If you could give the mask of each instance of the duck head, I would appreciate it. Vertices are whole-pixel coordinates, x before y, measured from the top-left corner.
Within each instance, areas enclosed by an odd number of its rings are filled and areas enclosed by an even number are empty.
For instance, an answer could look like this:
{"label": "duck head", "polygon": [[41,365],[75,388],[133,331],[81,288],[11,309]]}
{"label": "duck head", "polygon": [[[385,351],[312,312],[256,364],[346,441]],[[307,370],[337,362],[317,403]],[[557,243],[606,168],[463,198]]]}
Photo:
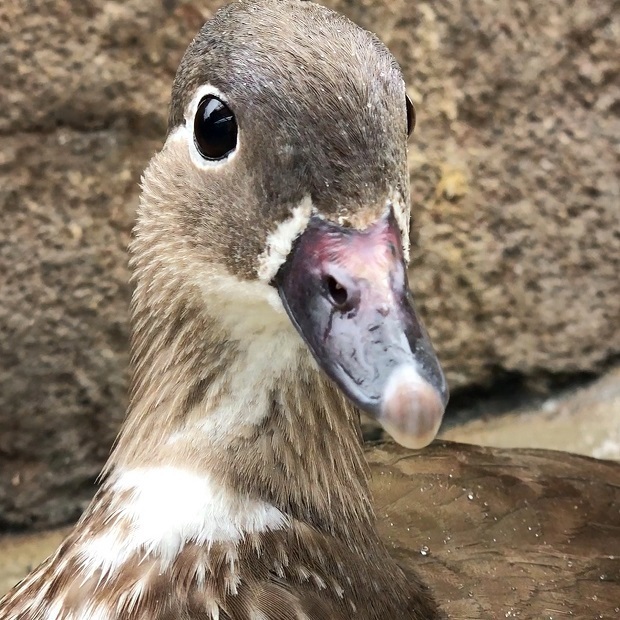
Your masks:
{"label": "duck head", "polygon": [[[299,0],[237,2],[218,13],[196,37],[183,58],[173,86],[168,140],[145,174],[137,237],[151,236],[145,255],[175,256],[166,269],[186,271],[178,286],[193,285],[236,337],[248,338],[271,325],[283,332],[297,331],[317,364],[356,406],[374,416],[399,443],[409,447],[423,447],[436,436],[448,398],[446,381],[410,294],[406,267],[409,257],[409,189],[406,143],[415,121],[400,69],[389,51],[378,39],[336,13]],[[237,304],[250,304],[256,320],[246,330],[236,310]],[[296,20],[279,17],[294,5]],[[150,229],[147,222],[156,218],[158,227]],[[141,266],[135,266],[139,283]]]}

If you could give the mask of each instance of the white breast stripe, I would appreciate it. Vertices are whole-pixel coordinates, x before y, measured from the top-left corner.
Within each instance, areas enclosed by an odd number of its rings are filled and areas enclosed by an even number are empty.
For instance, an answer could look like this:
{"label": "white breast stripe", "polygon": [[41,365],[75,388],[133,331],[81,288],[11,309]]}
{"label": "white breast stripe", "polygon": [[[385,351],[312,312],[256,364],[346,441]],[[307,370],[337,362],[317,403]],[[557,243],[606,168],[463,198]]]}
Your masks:
{"label": "white breast stripe", "polygon": [[270,282],[277,273],[279,268],[285,261],[291,250],[294,241],[306,228],[312,214],[313,206],[310,196],[306,196],[297,207],[293,208],[291,217],[279,223],[275,231],[269,234],[266,247],[258,261],[258,276],[264,282]]}
{"label": "white breast stripe", "polygon": [[153,554],[161,560],[163,568],[173,560],[188,541],[204,545],[220,541],[231,542],[239,541],[245,533],[258,533],[286,526],[286,517],[272,505],[235,494],[214,482],[208,475],[194,473],[188,470],[171,466],[137,468],[122,472],[111,487],[115,493],[131,492],[132,496],[118,511],[118,518],[127,520],[130,530],[121,537],[107,532],[88,541],[80,552],[84,567],[91,574],[100,568],[105,575],[112,573],[133,554]]}

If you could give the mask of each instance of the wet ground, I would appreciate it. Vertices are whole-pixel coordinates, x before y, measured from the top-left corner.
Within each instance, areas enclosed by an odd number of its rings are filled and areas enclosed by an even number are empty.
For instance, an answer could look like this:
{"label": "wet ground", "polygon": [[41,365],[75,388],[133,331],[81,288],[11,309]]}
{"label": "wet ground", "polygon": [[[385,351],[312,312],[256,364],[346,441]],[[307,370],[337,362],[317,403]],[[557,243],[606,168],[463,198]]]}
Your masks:
{"label": "wet ground", "polygon": [[[600,458],[620,460],[620,366],[586,387],[566,391],[542,402],[540,406],[525,407],[500,415],[488,408],[477,413],[474,420],[466,411],[456,419],[468,419],[463,423],[448,422],[446,430],[440,434],[443,438],[470,443],[503,447],[530,447],[569,451]],[[67,530],[62,529],[44,533],[0,537],[0,596],[56,548]]]}
{"label": "wet ground", "polygon": [[[525,407],[500,415],[487,410],[476,418],[455,426],[448,423],[446,430],[439,434],[443,438],[462,442],[501,447],[515,447],[542,448],[573,452],[598,458],[620,460],[620,365],[586,387],[565,390],[560,394],[542,401],[538,406]],[[459,417],[470,418],[467,414]]]}

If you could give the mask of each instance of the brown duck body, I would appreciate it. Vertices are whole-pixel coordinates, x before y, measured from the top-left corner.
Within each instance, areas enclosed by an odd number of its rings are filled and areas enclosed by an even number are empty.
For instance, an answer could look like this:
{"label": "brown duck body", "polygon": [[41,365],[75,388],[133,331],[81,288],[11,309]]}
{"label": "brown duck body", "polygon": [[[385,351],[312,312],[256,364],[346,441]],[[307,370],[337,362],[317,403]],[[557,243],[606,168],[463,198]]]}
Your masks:
{"label": "brown duck body", "polygon": [[430,586],[445,616],[456,620],[473,619],[521,618],[531,620],[573,618],[620,618],[620,464],[555,451],[487,448],[448,442],[436,442],[421,452],[413,453],[393,444],[380,444],[366,451],[374,482],[372,486],[381,536],[400,565],[416,570]]}
{"label": "brown duck body", "polygon": [[[186,620],[314,620],[356,618],[371,620],[387,617],[397,620],[429,620],[440,617],[432,596],[413,571],[403,571],[378,536],[367,484],[367,469],[361,449],[358,414],[325,379],[313,384],[300,379],[281,391],[272,411],[259,426],[230,446],[204,456],[205,477],[213,474],[213,457],[222,462],[223,488],[248,489],[233,509],[243,514],[253,498],[269,500],[285,517],[269,531],[243,533],[238,539],[201,542],[189,539],[179,542],[171,556],[162,544],[156,553],[132,544],[129,552],[125,543],[134,537],[130,506],[140,501],[133,490],[120,491],[115,470],[111,471],[87,511],[58,550],[0,602],[1,620],[33,619],[158,620],[182,618]],[[312,423],[332,430],[338,441],[309,431],[304,407],[310,394],[314,403],[324,401],[324,418],[313,418]],[[158,509],[164,509],[169,498],[163,497]],[[285,478],[293,476],[298,483],[291,485]],[[194,466],[200,467],[200,458],[194,455]],[[164,469],[155,470],[163,478]]]}
{"label": "brown duck body", "polygon": [[[296,618],[301,605],[311,620],[330,618],[399,618],[435,618],[472,619],[520,618],[534,620],[550,618],[617,618],[620,606],[620,464],[563,453],[539,450],[505,450],[436,441],[422,452],[414,452],[387,442],[366,448],[379,533],[392,559],[382,567],[390,572],[385,581],[375,562],[369,575],[367,562],[376,549],[352,548],[299,523],[295,529],[262,537],[249,537],[234,551],[241,569],[239,595],[226,594],[228,580],[232,575],[225,545],[206,550],[190,546],[168,572],[153,578],[150,605],[139,614],[127,612],[117,618],[204,618],[205,596],[222,600],[221,619],[251,618],[259,609],[270,619]],[[30,618],[24,605],[53,574],[53,568],[90,532],[85,524],[74,531],[55,556],[36,571],[0,606],[1,618]],[[367,587],[358,589],[356,613],[334,594],[333,583],[345,566]],[[439,602],[440,611],[416,597],[409,603],[401,597],[403,592],[425,591],[414,575],[421,575]],[[126,575],[119,575],[105,594],[92,592],[94,599],[128,594]],[[210,588],[198,587],[191,573],[204,566]],[[272,569],[287,556],[292,562],[283,574]],[[174,602],[164,613],[158,605],[163,596]],[[405,584],[392,564],[394,559],[409,580]],[[83,597],[90,584],[81,584],[76,593]],[[135,575],[150,566],[142,561]]]}

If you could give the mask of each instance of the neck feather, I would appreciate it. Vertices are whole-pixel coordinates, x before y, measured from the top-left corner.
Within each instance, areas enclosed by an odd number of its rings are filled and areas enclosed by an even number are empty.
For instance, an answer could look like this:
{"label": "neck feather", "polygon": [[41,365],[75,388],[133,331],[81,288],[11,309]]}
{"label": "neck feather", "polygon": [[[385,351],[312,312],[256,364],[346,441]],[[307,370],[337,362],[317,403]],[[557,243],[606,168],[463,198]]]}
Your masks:
{"label": "neck feather", "polygon": [[[184,294],[172,286],[169,290],[138,280],[134,300],[133,380],[128,418],[105,471],[110,483],[129,474],[136,485],[140,478],[131,471],[182,470],[192,476],[202,477],[236,502],[241,498],[277,510],[285,516],[346,539],[375,531],[357,412],[319,370],[284,314],[272,309],[258,291],[249,291],[237,318],[232,303],[223,312],[215,293],[208,296],[212,303],[205,304],[205,295],[197,289]],[[226,282],[226,293],[244,288],[242,284]],[[222,276],[213,276],[214,290],[222,291]]]}
{"label": "neck feather", "polygon": [[285,617],[375,620],[382,618],[428,620],[436,617],[434,604],[415,576],[405,575],[388,555],[376,532],[357,413],[319,371],[266,284],[245,285],[220,272],[208,274],[191,261],[197,250],[184,247],[181,235],[162,236],[155,230],[136,251],[133,315],[133,379],[128,417],[106,468],[102,487],[72,533],[57,551],[0,604],[0,617],[80,618],[120,618],[276,618]]}

